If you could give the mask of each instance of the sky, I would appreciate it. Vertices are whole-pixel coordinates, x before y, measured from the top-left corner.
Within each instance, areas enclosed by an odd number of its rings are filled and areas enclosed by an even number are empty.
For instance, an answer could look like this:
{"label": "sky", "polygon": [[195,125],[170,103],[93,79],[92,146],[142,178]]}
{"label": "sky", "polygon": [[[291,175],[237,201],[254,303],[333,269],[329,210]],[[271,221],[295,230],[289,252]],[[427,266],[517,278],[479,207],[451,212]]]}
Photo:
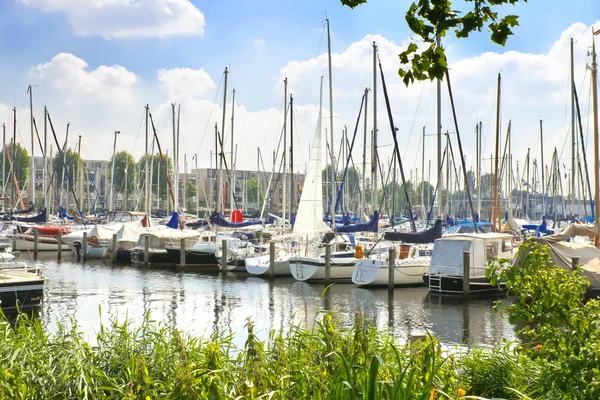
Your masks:
{"label": "sky", "polygon": [[[75,146],[81,134],[83,159],[110,159],[115,131],[119,131],[116,151],[126,150],[138,158],[145,152],[144,106],[148,103],[163,151],[173,154],[171,104],[181,105],[180,171],[184,170],[184,154],[190,166],[209,167],[213,161],[215,122],[221,131],[224,84],[223,71],[228,68],[225,144],[228,158],[231,138],[232,93],[236,91],[234,111],[234,143],[237,147],[237,169],[256,169],[259,147],[264,167],[270,171],[283,126],[283,80],[287,77],[294,102],[294,168],[303,172],[318,119],[320,76],[324,76],[323,115],[329,115],[325,18],[330,19],[333,78],[334,143],[337,151],[345,125],[352,141],[363,93],[369,87],[367,126],[370,132],[373,124],[372,91],[372,42],[376,41],[385,74],[406,175],[422,174],[421,132],[435,133],[435,85],[428,82],[405,87],[398,76],[399,55],[412,37],[403,17],[411,2],[402,0],[373,0],[352,10],[335,0],[276,1],[266,0],[8,0],[0,2],[0,123],[5,123],[8,138],[13,134],[13,106],[17,109],[17,141],[30,149],[29,100],[27,85],[33,85],[33,105],[37,126],[43,136],[43,107],[47,106],[60,144],[65,140],[66,125],[70,123],[69,146]],[[531,0],[527,3],[503,7],[501,13],[520,14],[520,24],[504,48],[490,42],[488,31],[458,41],[451,33],[444,41],[448,56],[459,127],[468,167],[475,166],[475,124],[482,121],[483,165],[489,170],[489,158],[495,147],[495,122],[497,74],[502,73],[501,143],[511,120],[513,170],[521,175],[528,147],[535,159],[540,155],[539,120],[544,120],[543,148],[547,165],[555,147],[567,169],[571,156],[567,138],[570,131],[569,40],[574,38],[575,82],[579,92],[586,145],[591,160],[590,74],[588,68],[592,26],[600,27],[600,9],[596,0]],[[386,163],[391,153],[392,135],[378,81],[379,158]],[[442,91],[442,130],[455,132],[445,84]],[[355,164],[362,163],[363,127],[362,116],[352,157]],[[426,175],[430,158],[435,165],[436,150],[435,137],[425,136]],[[459,1],[453,5],[458,11],[467,7]],[[450,136],[456,149],[456,134]],[[55,141],[49,134],[48,146]]]}

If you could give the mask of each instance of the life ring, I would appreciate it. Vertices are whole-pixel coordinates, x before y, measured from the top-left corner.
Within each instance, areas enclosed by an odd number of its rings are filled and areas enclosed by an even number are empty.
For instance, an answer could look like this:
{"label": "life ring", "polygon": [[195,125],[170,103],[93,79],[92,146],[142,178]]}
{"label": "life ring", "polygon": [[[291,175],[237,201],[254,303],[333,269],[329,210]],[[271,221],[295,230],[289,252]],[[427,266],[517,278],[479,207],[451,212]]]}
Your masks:
{"label": "life ring", "polygon": [[99,237],[94,235],[95,236],[91,236],[88,240],[88,243],[95,246],[100,246]]}

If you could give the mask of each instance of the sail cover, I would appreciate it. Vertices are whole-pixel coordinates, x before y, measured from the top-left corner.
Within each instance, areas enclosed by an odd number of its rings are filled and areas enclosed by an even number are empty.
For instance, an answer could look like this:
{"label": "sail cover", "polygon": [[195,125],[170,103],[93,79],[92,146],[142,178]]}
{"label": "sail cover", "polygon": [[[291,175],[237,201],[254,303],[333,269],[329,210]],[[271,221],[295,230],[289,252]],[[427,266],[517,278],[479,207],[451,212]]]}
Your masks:
{"label": "sail cover", "polygon": [[384,239],[390,241],[401,241],[406,243],[417,244],[422,244],[433,243],[437,239],[442,238],[442,219],[437,219],[433,227],[427,230],[420,232],[415,233],[393,232],[384,232]]}
{"label": "sail cover", "polygon": [[[311,148],[310,155],[300,200],[293,228],[293,233],[303,233],[314,232],[323,229],[328,229],[323,220],[322,176],[321,161],[321,109]],[[318,232],[313,234],[321,236]]]}
{"label": "sail cover", "polygon": [[230,228],[239,228],[256,225],[262,225],[262,220],[255,220],[245,221],[237,223],[231,222],[225,219],[221,214],[217,212],[213,212],[213,213],[210,217],[210,222],[214,225]]}
{"label": "sail cover", "polygon": [[351,225],[347,225],[340,227],[336,228],[337,231],[342,233],[361,232],[377,232],[378,230],[379,215],[377,211],[375,211],[370,221],[365,223],[360,223]]}

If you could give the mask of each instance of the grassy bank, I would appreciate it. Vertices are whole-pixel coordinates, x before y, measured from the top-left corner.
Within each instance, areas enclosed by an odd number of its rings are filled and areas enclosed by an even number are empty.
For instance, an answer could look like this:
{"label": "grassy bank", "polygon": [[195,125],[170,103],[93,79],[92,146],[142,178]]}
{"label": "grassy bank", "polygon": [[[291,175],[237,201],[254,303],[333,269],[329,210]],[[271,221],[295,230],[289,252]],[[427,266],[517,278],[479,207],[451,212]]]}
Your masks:
{"label": "grassy bank", "polygon": [[23,317],[13,326],[7,323],[0,323],[0,398],[23,399],[27,398],[50,399],[88,398],[141,399],[171,398],[176,399],[225,399],[234,398],[257,399],[432,399],[458,398],[467,395],[513,398],[519,397],[510,388],[525,390],[535,379],[530,361],[503,347],[494,351],[473,350],[461,357],[442,355],[434,338],[427,338],[408,346],[399,344],[385,332],[377,331],[372,325],[358,317],[352,329],[342,329],[334,317],[325,314],[313,332],[294,327],[285,332],[273,332],[265,343],[255,337],[252,322],[247,323],[247,339],[243,348],[234,348],[231,336],[219,334],[205,340],[184,335],[175,330],[149,322],[140,328],[132,328],[126,324],[103,327],[97,336],[97,346],[90,346],[74,326],[49,336],[39,322]]}
{"label": "grassy bank", "polygon": [[525,327],[520,332],[521,342],[493,349],[473,349],[442,353],[435,338],[431,337],[406,345],[357,316],[353,328],[342,328],[333,315],[323,314],[311,331],[295,326],[286,331],[273,331],[265,342],[257,338],[251,320],[246,323],[246,341],[242,348],[235,347],[232,336],[218,333],[209,338],[198,338],[183,334],[172,328],[148,321],[137,329],[127,323],[101,327],[93,347],[86,341],[76,326],[49,334],[39,321],[21,315],[15,323],[0,322],[0,398],[21,399],[260,399],[455,399],[464,398],[545,399],[600,399],[600,335],[598,329],[600,306],[596,300],[585,301],[584,296],[588,283],[579,270],[572,272],[553,266],[545,249],[527,242],[521,268],[490,269],[490,275],[500,276],[517,300],[506,306],[497,303],[497,308],[506,312],[512,321]]}

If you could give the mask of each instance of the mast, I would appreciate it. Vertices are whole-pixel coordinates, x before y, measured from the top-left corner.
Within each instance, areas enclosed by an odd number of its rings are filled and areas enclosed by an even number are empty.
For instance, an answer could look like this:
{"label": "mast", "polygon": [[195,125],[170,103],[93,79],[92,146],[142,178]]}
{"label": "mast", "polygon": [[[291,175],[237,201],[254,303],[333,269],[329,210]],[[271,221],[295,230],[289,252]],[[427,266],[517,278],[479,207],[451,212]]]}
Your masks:
{"label": "mast", "polygon": [[293,96],[294,95],[290,94],[290,176],[291,180],[290,185],[290,211],[289,213],[291,222],[292,215],[296,204],[295,199],[295,191],[294,168],[294,158],[293,160],[294,150],[293,144],[294,138],[294,133],[293,102]]}
{"label": "mast", "polygon": [[575,106],[574,83],[574,72],[573,37],[570,40],[570,58],[571,102],[571,171],[571,183],[570,187],[571,195],[571,206],[570,215],[574,216],[575,194],[576,182],[575,165],[576,151],[575,114]]}
{"label": "mast", "polygon": [[543,122],[540,118],[539,122],[540,126],[540,141],[541,163],[541,178],[542,182],[541,186],[542,190],[542,218],[544,218],[546,211],[546,185],[544,171],[545,170],[544,165],[543,136]]}
{"label": "mast", "polygon": [[114,131],[113,153],[112,158],[110,186],[109,209],[109,211],[114,211],[114,191],[115,189],[114,185],[115,177],[116,151],[116,147],[117,135],[121,132],[117,131]]}
{"label": "mast", "polygon": [[481,214],[481,197],[480,178],[481,158],[480,137],[481,133],[479,128],[481,123],[477,123],[476,126],[476,175],[477,197],[477,214]]}
{"label": "mast", "polygon": [[[177,162],[174,167],[175,171],[175,189],[177,193],[177,205],[179,206],[180,201],[179,200],[179,169],[180,161],[179,163],[180,147],[180,124],[181,104],[178,105],[177,120],[177,145],[176,150],[177,158]],[[185,187],[181,189],[183,193],[182,195],[185,199]],[[185,202],[180,206],[185,207]],[[177,211],[176,207],[173,211]],[[153,150],[154,152],[154,147]]]}
{"label": "mast", "polygon": [[527,174],[526,172],[527,180],[527,186],[526,184],[527,189],[526,202],[525,213],[525,217],[527,220],[529,213],[529,207],[530,187],[530,183],[529,185],[530,179],[530,148],[528,148],[527,153],[527,161],[526,168]]}
{"label": "mast", "polygon": [[223,158],[225,157],[224,150],[225,132],[226,110],[227,87],[228,79],[228,69],[226,66],[224,73],[224,82],[223,105],[222,123],[221,136],[221,155],[219,165],[219,199],[220,211],[222,215],[224,211],[224,206],[222,196],[222,189],[221,187],[223,179],[222,174],[222,170]]}
{"label": "mast", "polygon": [[[595,192],[594,201],[596,222],[600,215],[600,195],[599,168],[600,166],[598,148],[599,133],[598,122],[598,114],[597,73],[597,66],[595,46],[595,42],[593,37],[592,48],[592,63],[591,67],[592,73],[592,81],[591,79],[592,87],[593,109],[594,144],[594,157],[595,167],[594,172]],[[597,236],[595,240],[595,245],[598,246],[599,241]],[[593,36],[598,32],[593,32]]]}
{"label": "mast", "polygon": [[235,187],[236,177],[236,168],[234,162],[234,124],[235,102],[235,98],[236,90],[234,87],[232,97],[232,105],[231,128],[231,157],[230,155],[232,174],[231,184],[230,199],[230,203],[232,210],[234,206]]}
{"label": "mast", "polygon": [[[436,84],[436,97],[437,103],[436,107],[437,123],[437,184],[438,190],[437,215],[441,218],[442,212],[441,204],[442,196],[442,135],[441,108],[441,79],[437,79]],[[439,32],[436,36],[436,46],[441,48],[441,38]]]}
{"label": "mast", "polygon": [[[215,173],[216,187],[217,188],[216,195],[216,200],[215,204],[217,212],[222,213],[222,196],[221,175],[221,171],[222,163],[219,163],[218,172],[215,164],[215,169],[216,175]],[[215,122],[215,131],[216,143],[219,143],[219,137],[218,126]],[[218,160],[223,160],[220,156]],[[216,229],[218,229],[218,225],[217,227]]]}
{"label": "mast", "polygon": [[378,181],[377,174],[379,163],[378,165],[377,148],[377,61],[376,63],[377,55],[377,47],[374,40],[372,45],[373,49],[373,123],[372,146],[371,150],[372,158],[371,162],[372,176],[372,190],[371,199],[372,211],[377,210],[378,204]]}
{"label": "mast", "polygon": [[175,186],[174,200],[174,204],[173,208],[174,212],[178,211],[179,207],[178,196],[179,192],[177,172],[177,167],[178,163],[177,156],[178,156],[177,151],[177,139],[176,126],[175,103],[171,103],[172,113],[172,118],[173,152],[173,182]]}
{"label": "mast", "polygon": [[496,224],[496,220],[498,212],[497,208],[498,186],[498,170],[499,152],[500,130],[500,110],[501,88],[501,75],[502,74],[498,73],[497,88],[497,99],[496,122],[496,130],[495,153],[495,162],[493,174],[494,174],[493,181],[492,215],[492,219],[493,229],[495,232],[499,230]]}
{"label": "mast", "polygon": [[17,117],[16,106],[13,109],[13,129],[12,154],[12,158],[13,167],[12,169],[13,183],[11,187],[11,207],[14,207],[16,210],[15,203],[15,197],[14,199],[15,191],[14,182],[17,182],[16,171],[14,166],[16,166],[16,139],[17,121]]}
{"label": "mast", "polygon": [[125,160],[125,166],[124,175],[125,180],[124,189],[123,208],[123,212],[127,210],[127,198],[128,194],[127,190],[128,180],[128,157],[126,157]]}
{"label": "mast", "polygon": [[30,109],[30,119],[31,141],[31,163],[30,182],[29,186],[30,190],[30,201],[31,205],[35,206],[35,182],[36,178],[35,169],[35,155],[33,118],[32,85],[29,85],[27,92],[29,93]]}
{"label": "mast", "polygon": [[6,183],[6,173],[5,169],[6,151],[6,127],[5,123],[2,124],[3,134],[3,139],[2,156],[3,154],[2,161],[2,193],[3,197],[5,195]]}
{"label": "mast", "polygon": [[[81,165],[81,166],[79,170],[79,191],[78,189],[79,201],[81,205],[82,203],[82,211],[83,209],[83,197],[84,175],[84,164],[82,160]],[[81,158],[81,145],[82,135],[79,135],[78,140],[78,154]],[[83,217],[83,214],[79,216]]]}
{"label": "mast", "polygon": [[288,111],[287,102],[288,83],[287,76],[284,80],[284,113],[283,136],[283,151],[282,158],[283,168],[283,172],[281,176],[282,187],[281,204],[283,227],[285,230],[286,222],[286,200],[287,172],[286,168],[287,154],[287,109]]}
{"label": "mast", "polygon": [[[48,185],[49,173],[47,172],[53,169],[48,169],[47,146],[47,108],[48,107],[44,106],[44,152],[43,156],[44,168],[43,172],[44,190],[45,191],[49,190]],[[45,192],[44,201],[44,206],[47,210],[52,205],[52,201],[48,201],[46,198],[52,199],[52,197],[48,196],[48,192]],[[46,222],[48,222],[51,209],[46,214]],[[5,176],[4,172],[2,176]],[[4,163],[3,168],[4,170]]]}
{"label": "mast", "polygon": [[330,24],[329,19],[326,19],[327,27],[328,51],[328,73],[329,93],[330,135],[331,168],[331,205],[332,229],[335,230],[336,198],[335,169],[334,140],[333,139],[334,135],[333,126],[333,106],[332,83],[332,70],[331,51],[330,28]]}
{"label": "mast", "polygon": [[421,200],[422,214],[421,218],[423,219],[427,219],[426,215],[427,215],[426,209],[427,210],[424,199],[424,187],[425,178],[424,180],[425,174],[425,126],[423,126],[422,137],[422,159],[421,182]]}
{"label": "mast", "polygon": [[366,112],[367,108],[368,88],[365,88],[365,104],[364,123],[363,146],[363,160],[362,170],[363,174],[362,179],[362,189],[360,201],[360,206],[361,218],[363,217],[364,213],[366,182],[366,159],[367,137],[367,132],[368,112]]}
{"label": "mast", "polygon": [[146,133],[145,148],[146,161],[145,170],[145,214],[149,222],[150,212],[150,196],[151,187],[149,171],[149,164],[152,160],[148,153],[149,147],[149,124],[148,126],[149,118],[149,107],[150,106],[146,105],[145,110],[146,110],[145,117],[145,135]]}

